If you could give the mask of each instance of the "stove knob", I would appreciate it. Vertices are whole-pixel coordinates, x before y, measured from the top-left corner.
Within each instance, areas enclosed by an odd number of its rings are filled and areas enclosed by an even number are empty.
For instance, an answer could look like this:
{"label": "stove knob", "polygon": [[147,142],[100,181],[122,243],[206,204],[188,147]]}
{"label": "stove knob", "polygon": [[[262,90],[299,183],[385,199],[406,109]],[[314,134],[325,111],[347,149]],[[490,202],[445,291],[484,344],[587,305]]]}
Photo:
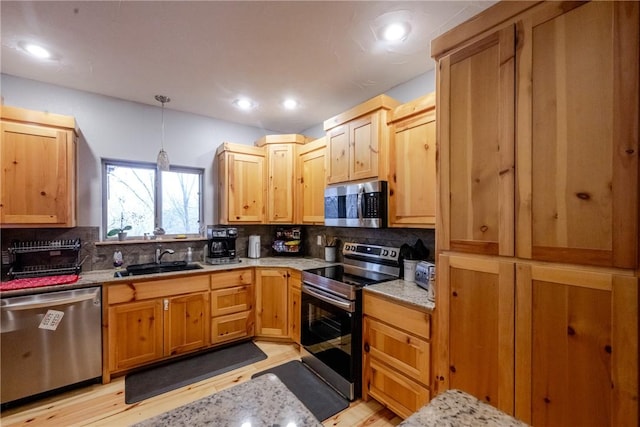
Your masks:
{"label": "stove knob", "polygon": [[387,249],[385,249],[382,251],[382,255],[384,256],[388,256],[389,252]]}
{"label": "stove knob", "polygon": [[397,252],[395,251],[391,251],[391,257],[394,257],[395,258],[397,254]]}

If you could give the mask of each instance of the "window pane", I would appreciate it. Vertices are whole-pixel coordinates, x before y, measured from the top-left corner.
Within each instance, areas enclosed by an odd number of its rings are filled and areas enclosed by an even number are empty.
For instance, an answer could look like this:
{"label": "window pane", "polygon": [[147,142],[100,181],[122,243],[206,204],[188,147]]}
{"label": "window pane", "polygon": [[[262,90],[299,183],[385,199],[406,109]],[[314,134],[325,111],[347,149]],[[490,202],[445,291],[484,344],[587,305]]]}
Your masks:
{"label": "window pane", "polygon": [[200,178],[201,174],[197,173],[181,172],[162,172],[162,224],[167,234],[187,234],[199,232],[200,202]]}
{"label": "window pane", "polygon": [[129,237],[134,236],[141,236],[145,233],[151,233],[154,228],[154,210],[155,170],[151,169],[114,165],[106,165],[107,179],[106,193],[107,213],[106,232],[112,229],[121,227],[121,215],[124,219],[124,226],[129,225],[133,228],[127,232]]}

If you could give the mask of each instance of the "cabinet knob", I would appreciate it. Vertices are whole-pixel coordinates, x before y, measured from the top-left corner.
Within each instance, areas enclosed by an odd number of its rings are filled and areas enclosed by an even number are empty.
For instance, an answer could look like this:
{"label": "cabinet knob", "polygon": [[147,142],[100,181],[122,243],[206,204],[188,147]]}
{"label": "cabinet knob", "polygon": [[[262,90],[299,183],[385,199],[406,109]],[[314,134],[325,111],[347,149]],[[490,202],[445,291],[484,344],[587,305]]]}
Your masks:
{"label": "cabinet knob", "polygon": [[368,343],[366,341],[364,344],[364,351],[368,353],[369,353],[370,349],[370,347]]}

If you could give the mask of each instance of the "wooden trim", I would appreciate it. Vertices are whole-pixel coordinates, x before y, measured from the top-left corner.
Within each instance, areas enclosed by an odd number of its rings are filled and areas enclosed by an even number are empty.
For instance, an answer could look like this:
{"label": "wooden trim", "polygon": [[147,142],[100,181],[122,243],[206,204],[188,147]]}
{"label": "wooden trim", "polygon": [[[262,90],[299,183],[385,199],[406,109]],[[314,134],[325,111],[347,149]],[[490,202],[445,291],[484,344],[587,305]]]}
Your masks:
{"label": "wooden trim", "polygon": [[562,268],[555,266],[531,265],[531,279],[535,281],[542,281],[555,283],[574,286],[578,286],[600,290],[611,291],[613,282],[611,273],[600,273],[591,269],[579,268]]}
{"label": "wooden trim", "polygon": [[[564,262],[579,264],[586,264],[606,267],[613,266],[612,252],[608,250],[584,249],[574,248],[552,247],[533,246],[531,252],[532,258],[543,261],[556,261],[560,259]],[[629,231],[627,227],[632,227],[631,223],[618,226],[625,229],[625,231]]]}
{"label": "wooden trim", "polygon": [[435,92],[433,92],[398,106],[388,113],[387,124],[391,124],[398,121],[407,119],[412,116],[425,113],[429,111],[435,111],[436,105],[436,96]]}
{"label": "wooden trim", "polygon": [[499,246],[498,242],[477,241],[473,241],[451,240],[449,243],[449,249],[456,251],[470,253],[480,253],[488,255],[499,255]]}
{"label": "wooden trim", "polygon": [[431,41],[431,57],[438,59],[449,53],[474,36],[484,32],[493,30],[500,25],[515,19],[517,15],[521,14],[541,2],[537,1],[502,1],[497,4],[485,10],[449,31]]}
{"label": "wooden trim", "polygon": [[266,157],[266,151],[261,147],[257,147],[249,145],[227,142],[223,142],[216,150],[216,156],[217,156],[224,152],[230,152],[242,154],[246,154],[258,156]]}
{"label": "wooden trim", "polygon": [[266,135],[254,142],[254,146],[261,147],[270,144],[306,144],[314,139],[304,135],[298,134],[283,134],[281,135]]}
{"label": "wooden trim", "polygon": [[450,57],[445,57],[437,63],[436,92],[436,171],[436,240],[435,244],[436,253],[450,249],[451,226],[450,221],[450,179],[449,175],[450,153],[450,116],[449,112],[450,108],[449,98],[450,88]]}
{"label": "wooden trim", "polygon": [[400,102],[384,94],[375,97],[344,112],[324,121],[324,130],[327,131],[337,126],[351,121],[362,116],[380,109],[391,110],[400,105]]}
{"label": "wooden trim", "polygon": [[76,122],[74,117],[52,113],[44,111],[36,111],[5,105],[0,105],[0,118],[4,121],[9,121],[27,124],[39,125],[43,125],[60,128],[73,131],[77,137],[78,132],[76,128]]}
{"label": "wooden trim", "polygon": [[533,345],[532,328],[532,269],[530,265],[526,265],[516,264],[515,317],[515,322],[516,326],[515,333],[515,398],[514,413],[517,418],[531,425],[531,418],[532,414],[531,409],[532,388],[531,371],[532,373],[531,358]]}
{"label": "wooden trim", "polygon": [[514,414],[514,399],[515,363],[514,357],[515,349],[515,267],[512,262],[505,262],[503,261],[498,263],[498,283],[500,299],[498,303],[498,364],[500,368],[500,374],[497,379],[498,385],[498,402],[496,402],[497,407],[508,414]]}
{"label": "wooden trim", "polygon": [[434,315],[435,315],[436,327],[433,342],[435,344],[433,350],[433,375],[432,386],[434,396],[449,389],[450,385],[449,368],[449,344],[450,310],[449,302],[450,288],[450,256],[440,254],[438,257],[438,269],[436,277],[436,301]]}

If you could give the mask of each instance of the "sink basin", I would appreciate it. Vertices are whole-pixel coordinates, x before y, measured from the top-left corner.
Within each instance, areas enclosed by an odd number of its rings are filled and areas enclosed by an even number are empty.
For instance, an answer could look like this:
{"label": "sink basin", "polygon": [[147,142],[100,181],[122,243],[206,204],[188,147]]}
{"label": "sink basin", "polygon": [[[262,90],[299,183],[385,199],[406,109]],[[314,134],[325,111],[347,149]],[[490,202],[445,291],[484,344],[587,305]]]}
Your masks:
{"label": "sink basin", "polygon": [[169,261],[167,262],[163,262],[159,264],[155,263],[136,264],[127,266],[126,271],[116,272],[115,276],[118,277],[131,276],[147,274],[153,274],[171,272],[194,270],[204,268],[198,264],[192,263],[188,263],[184,261]]}

